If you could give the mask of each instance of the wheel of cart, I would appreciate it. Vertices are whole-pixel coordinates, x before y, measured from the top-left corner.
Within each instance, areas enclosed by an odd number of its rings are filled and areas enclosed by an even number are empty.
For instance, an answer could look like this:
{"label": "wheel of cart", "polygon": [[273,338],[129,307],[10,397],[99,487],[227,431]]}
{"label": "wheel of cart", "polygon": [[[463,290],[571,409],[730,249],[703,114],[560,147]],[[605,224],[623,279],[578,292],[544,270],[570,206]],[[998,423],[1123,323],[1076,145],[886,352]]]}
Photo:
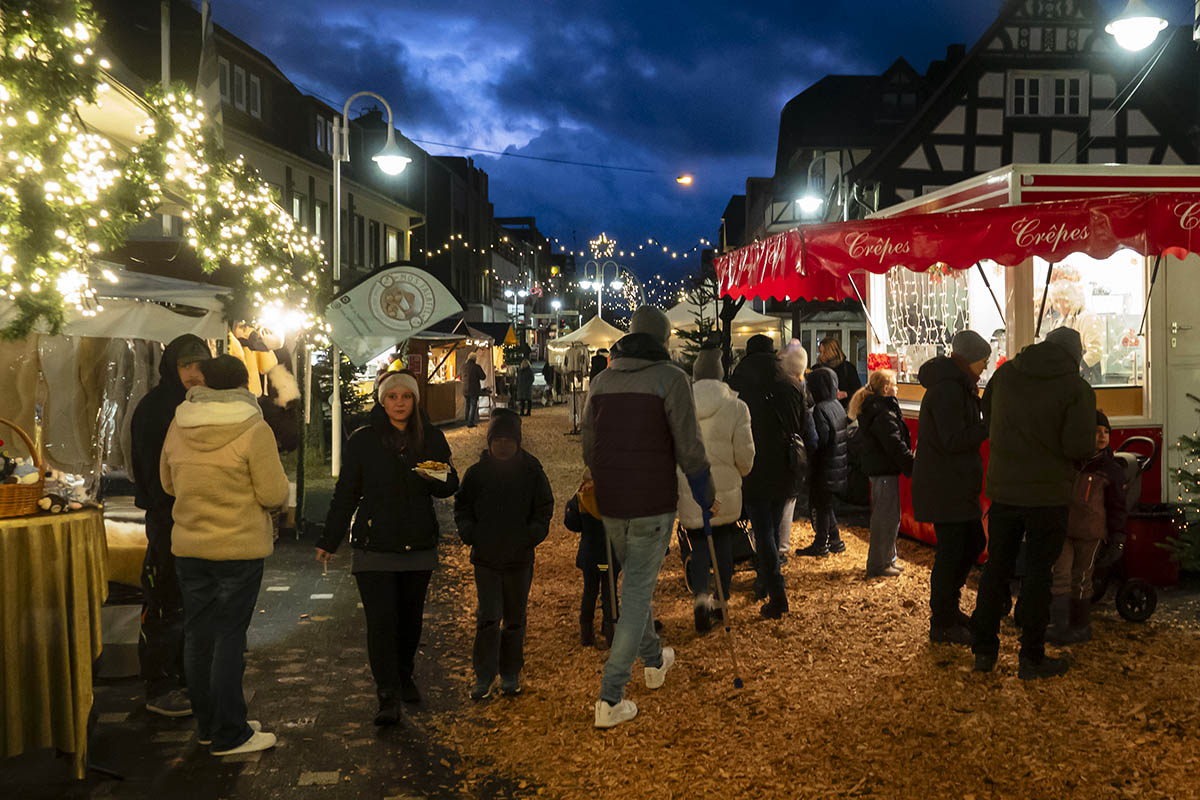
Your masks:
{"label": "wheel of cart", "polygon": [[[733,558],[734,562],[734,571],[736,572],[739,564],[749,561],[753,563],[756,556],[754,545],[754,539],[748,519],[742,518],[736,523],[741,535],[735,538]],[[692,555],[692,549],[691,542],[683,525],[677,519],[675,530],[675,534],[684,568],[683,573],[684,582],[689,592],[694,594],[694,590],[690,583],[688,569]]]}

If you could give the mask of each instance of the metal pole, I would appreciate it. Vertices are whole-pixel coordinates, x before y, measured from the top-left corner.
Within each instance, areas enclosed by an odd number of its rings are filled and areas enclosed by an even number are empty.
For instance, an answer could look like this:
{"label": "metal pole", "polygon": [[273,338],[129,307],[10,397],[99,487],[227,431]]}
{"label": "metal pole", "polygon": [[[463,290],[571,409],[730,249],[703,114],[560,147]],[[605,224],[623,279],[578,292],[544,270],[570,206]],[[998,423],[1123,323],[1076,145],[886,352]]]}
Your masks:
{"label": "metal pole", "polygon": [[1054,263],[1049,261],[1047,274],[1037,324],[1035,330],[1035,342],[1040,334],[1040,330],[1044,319],[1049,288],[1054,270]]}
{"label": "metal pole", "polygon": [[[343,129],[347,121],[345,117],[339,118],[335,116],[333,130],[332,179],[333,199],[332,220],[333,292],[337,295],[340,282],[341,224],[341,182],[340,167],[343,156],[347,154],[343,145]],[[332,389],[331,404],[331,474],[335,479],[340,475],[341,444],[340,359],[342,355],[338,346],[335,342],[331,349]]]}

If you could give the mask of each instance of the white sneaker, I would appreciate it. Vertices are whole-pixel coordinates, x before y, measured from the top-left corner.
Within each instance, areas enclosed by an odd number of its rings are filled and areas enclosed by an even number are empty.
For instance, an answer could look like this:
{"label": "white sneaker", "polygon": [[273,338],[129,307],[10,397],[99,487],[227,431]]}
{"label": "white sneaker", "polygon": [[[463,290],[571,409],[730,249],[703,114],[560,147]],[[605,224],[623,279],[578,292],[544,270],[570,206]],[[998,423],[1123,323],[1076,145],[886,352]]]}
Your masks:
{"label": "white sneaker", "polygon": [[633,719],[639,713],[633,700],[624,699],[614,706],[603,700],[598,700],[595,705],[595,717],[594,724],[596,728],[611,728]]}
{"label": "white sneaker", "polygon": [[673,648],[665,646],[662,650],[662,664],[659,668],[644,667],[644,675],[647,688],[652,689],[656,689],[661,688],[664,684],[667,672],[671,669],[675,662],[675,654]]}
{"label": "white sneaker", "polygon": [[228,750],[218,751],[212,751],[212,755],[217,756],[224,756],[263,751],[275,747],[277,740],[275,734],[258,731],[255,731],[247,741],[236,747]]}
{"label": "white sneaker", "polygon": [[[261,722],[256,720],[248,720],[247,724],[253,731],[258,732],[262,730]],[[209,746],[212,742],[211,738],[209,739],[197,739],[198,743],[203,746]]]}

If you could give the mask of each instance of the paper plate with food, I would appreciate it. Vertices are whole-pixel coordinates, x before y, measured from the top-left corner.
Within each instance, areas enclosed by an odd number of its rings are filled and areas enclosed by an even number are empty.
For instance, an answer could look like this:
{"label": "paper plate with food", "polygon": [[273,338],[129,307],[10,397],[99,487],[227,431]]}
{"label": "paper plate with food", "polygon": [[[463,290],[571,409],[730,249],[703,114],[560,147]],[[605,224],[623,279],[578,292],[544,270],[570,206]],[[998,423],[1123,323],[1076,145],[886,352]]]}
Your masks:
{"label": "paper plate with food", "polygon": [[450,471],[450,465],[446,463],[437,461],[422,461],[413,469],[419,474],[428,478],[444,482],[448,479]]}

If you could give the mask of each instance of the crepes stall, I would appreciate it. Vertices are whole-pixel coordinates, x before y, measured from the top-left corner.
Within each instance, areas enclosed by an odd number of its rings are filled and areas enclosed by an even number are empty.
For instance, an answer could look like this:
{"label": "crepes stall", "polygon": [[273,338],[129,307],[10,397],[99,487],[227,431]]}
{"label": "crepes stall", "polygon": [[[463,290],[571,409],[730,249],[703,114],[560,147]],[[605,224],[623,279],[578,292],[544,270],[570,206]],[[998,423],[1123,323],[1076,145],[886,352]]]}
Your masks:
{"label": "crepes stall", "polygon": [[[734,297],[822,298],[834,296],[861,298],[868,313],[871,367],[896,370],[902,403],[914,434],[922,389],[915,376],[926,360],[948,352],[951,336],[968,327],[993,343],[993,357],[983,381],[1008,357],[1063,324],[1079,330],[1086,349],[1081,373],[1096,388],[1098,405],[1114,422],[1113,446],[1134,435],[1151,438],[1164,454],[1157,468],[1144,476],[1142,503],[1161,503],[1176,494],[1169,481],[1181,455],[1161,445],[1196,430],[1194,406],[1187,396],[1200,381],[1200,258],[1200,169],[1184,167],[1012,166],[884,211],[867,220],[805,226],[782,233],[716,259],[723,292]],[[933,530],[912,520],[905,480],[904,531],[930,541]]]}

